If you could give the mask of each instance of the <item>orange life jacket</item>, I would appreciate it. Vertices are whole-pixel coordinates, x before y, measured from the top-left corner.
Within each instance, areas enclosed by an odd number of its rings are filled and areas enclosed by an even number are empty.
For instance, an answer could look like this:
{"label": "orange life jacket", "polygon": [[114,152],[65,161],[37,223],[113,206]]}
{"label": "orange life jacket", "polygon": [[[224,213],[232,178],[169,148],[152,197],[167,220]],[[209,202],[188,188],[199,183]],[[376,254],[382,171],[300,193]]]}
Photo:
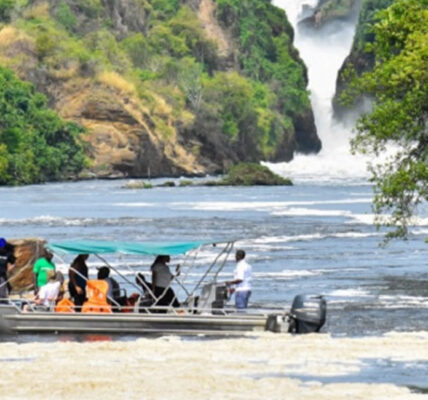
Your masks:
{"label": "orange life jacket", "polygon": [[112,313],[111,306],[107,303],[108,283],[104,280],[87,280],[86,291],[88,299],[82,306],[81,311],[83,313]]}
{"label": "orange life jacket", "polygon": [[71,313],[75,312],[75,308],[74,310],[75,305],[74,304],[71,300],[64,298],[57,303],[54,309],[55,312],[66,313]]}

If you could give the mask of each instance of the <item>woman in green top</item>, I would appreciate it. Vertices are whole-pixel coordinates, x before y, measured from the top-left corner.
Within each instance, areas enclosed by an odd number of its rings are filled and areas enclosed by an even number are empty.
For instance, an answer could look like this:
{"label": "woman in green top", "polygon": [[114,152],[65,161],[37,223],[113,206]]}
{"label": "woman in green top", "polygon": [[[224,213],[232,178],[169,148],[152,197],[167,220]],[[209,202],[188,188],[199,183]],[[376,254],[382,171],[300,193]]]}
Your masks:
{"label": "woman in green top", "polygon": [[46,271],[51,270],[55,271],[55,265],[52,261],[53,255],[50,251],[45,250],[44,256],[38,259],[37,260],[33,267],[35,293],[37,294],[39,288],[46,284],[48,281],[48,275]]}

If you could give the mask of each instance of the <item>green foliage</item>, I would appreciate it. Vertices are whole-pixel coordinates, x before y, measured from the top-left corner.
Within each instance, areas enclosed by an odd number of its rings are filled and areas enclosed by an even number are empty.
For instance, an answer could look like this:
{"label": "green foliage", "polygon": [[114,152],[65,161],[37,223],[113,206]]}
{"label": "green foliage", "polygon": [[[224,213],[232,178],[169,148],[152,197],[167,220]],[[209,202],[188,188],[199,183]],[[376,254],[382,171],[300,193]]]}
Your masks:
{"label": "green foliage", "polygon": [[180,5],[180,0],[152,0],[151,3],[154,14],[156,19],[167,20],[172,17],[178,12]]}
{"label": "green foliage", "polygon": [[95,32],[92,32],[85,37],[84,42],[87,47],[93,54],[96,59],[100,61],[105,66],[112,66],[114,70],[121,72],[125,72],[130,68],[131,64],[125,52],[121,48],[114,35],[106,29],[103,29]]}
{"label": "green foliage", "polygon": [[378,22],[376,16],[379,11],[385,9],[391,5],[394,0],[364,0],[359,17],[353,47],[353,51],[363,51],[367,43],[371,43],[375,40],[373,29],[373,25]]}
{"label": "green foliage", "polygon": [[76,21],[76,16],[65,1],[60,1],[58,8],[56,12],[56,18],[60,24],[61,23],[68,31],[72,31],[75,29],[77,20]]}
{"label": "green foliage", "polygon": [[152,189],[153,187],[153,186],[150,182],[138,181],[129,181],[131,182],[127,182],[124,186],[124,188],[129,189]]}
{"label": "green foliage", "polygon": [[91,18],[95,18],[101,15],[103,10],[103,7],[102,0],[75,0],[76,7],[88,17]]}
{"label": "green foliage", "polygon": [[179,185],[180,187],[184,187],[193,186],[194,184],[195,183],[191,180],[190,180],[182,179],[184,180],[180,180]]}
{"label": "green foliage", "polygon": [[[112,14],[105,0],[63,0],[35,3],[28,0],[20,0],[20,12],[14,12],[22,17],[13,22],[19,30],[24,30],[27,37],[34,38],[38,64],[35,68],[50,83],[58,81],[62,89],[80,84],[82,77],[88,85],[95,83],[109,85],[115,78],[114,88],[129,86],[133,90],[123,91],[132,96],[137,95],[148,114],[153,131],[166,140],[174,139],[181,128],[196,131],[202,135],[221,136],[219,140],[239,154],[237,158],[250,160],[274,158],[280,144],[287,143],[294,133],[292,119],[309,106],[304,67],[292,46],[293,32],[283,11],[264,0],[218,0],[217,16],[236,36],[236,47],[240,53],[238,72],[218,72],[225,69],[225,60],[221,59],[215,42],[209,39],[203,26],[188,2],[177,0],[133,0],[120,5],[138,13],[138,24],[135,17],[124,12],[119,23]],[[25,174],[32,177],[37,172],[30,169]],[[14,145],[11,136],[8,152]],[[17,135],[15,139],[18,144],[22,141]],[[4,4],[9,0],[0,0],[0,4]],[[23,4],[28,1],[28,8]]]}
{"label": "green foliage", "polygon": [[206,98],[212,100],[217,101],[222,106],[221,116],[223,120],[223,133],[233,139],[236,138],[241,131],[245,131],[245,125],[254,126],[256,122],[251,102],[253,92],[251,83],[243,77],[236,73],[217,73],[214,78],[207,81],[205,86]]}
{"label": "green foliage", "polygon": [[32,86],[19,80],[8,70],[0,67],[0,184],[25,184],[59,179],[77,174],[85,164],[82,146],[78,141],[78,136],[84,130],[76,124],[62,121],[55,113],[46,107],[47,99],[42,95],[35,92]]}
{"label": "green foliage", "polygon": [[353,150],[378,154],[385,150],[385,145],[392,142],[399,146],[400,150],[393,161],[372,169],[375,188],[374,210],[379,216],[384,213],[391,215],[386,221],[379,218],[378,223],[396,228],[388,234],[387,238],[405,237],[415,209],[420,202],[428,200],[428,146],[427,131],[428,109],[428,0],[397,0],[393,5],[377,14],[378,22],[374,26],[373,32],[375,40],[368,48],[375,58],[376,62],[374,68],[360,77],[355,77],[350,89],[353,95],[367,94],[373,97],[373,111],[361,117],[357,126],[358,134],[353,143]]}
{"label": "green foliage", "polygon": [[138,68],[143,68],[147,67],[149,59],[152,54],[149,44],[145,37],[140,33],[136,33],[131,35],[126,38],[120,43],[120,47],[126,52],[128,56],[132,61],[133,65]]}
{"label": "green foliage", "polygon": [[55,37],[51,35],[47,32],[41,32],[36,38],[36,53],[39,59],[41,60],[45,58],[50,55],[52,55],[57,45],[57,42],[55,41]]}
{"label": "green foliage", "polygon": [[305,72],[303,64],[297,61],[292,49],[293,32],[283,10],[275,7],[267,1],[253,0],[217,0],[218,7],[217,16],[224,25],[232,30],[239,40],[238,44],[240,49],[240,64],[247,77],[275,86],[278,101],[277,106],[283,114],[290,115],[301,112],[309,106],[309,100],[306,88]]}
{"label": "green foliage", "polygon": [[230,168],[226,177],[220,182],[222,185],[243,186],[266,185],[272,186],[283,185],[289,186],[292,185],[291,180],[279,176],[275,174],[265,166],[255,163],[240,163]]}
{"label": "green foliage", "polygon": [[11,14],[14,8],[14,0],[0,0],[0,22],[9,22],[11,17]]}
{"label": "green foliage", "polygon": [[197,17],[188,7],[181,7],[176,16],[169,21],[169,26],[173,35],[182,39],[189,50],[188,54],[192,55],[197,61],[205,64],[208,70],[212,71],[216,68],[217,58],[217,47],[215,43],[205,37],[205,34]]}
{"label": "green foliage", "polygon": [[253,158],[261,157],[268,158],[274,153],[276,147],[282,140],[289,125],[284,117],[273,109],[277,96],[265,85],[244,77],[235,72],[230,73],[218,72],[211,78],[204,78],[203,83],[203,107],[211,111],[211,118],[217,116],[221,121],[221,130],[238,147],[246,148],[253,147]]}
{"label": "green foliage", "polygon": [[187,103],[193,110],[197,112],[201,105],[202,101],[203,91],[202,80],[204,75],[203,70],[201,64],[197,63],[193,58],[183,58],[178,65],[178,71],[177,78],[179,86],[183,92],[186,96]]}

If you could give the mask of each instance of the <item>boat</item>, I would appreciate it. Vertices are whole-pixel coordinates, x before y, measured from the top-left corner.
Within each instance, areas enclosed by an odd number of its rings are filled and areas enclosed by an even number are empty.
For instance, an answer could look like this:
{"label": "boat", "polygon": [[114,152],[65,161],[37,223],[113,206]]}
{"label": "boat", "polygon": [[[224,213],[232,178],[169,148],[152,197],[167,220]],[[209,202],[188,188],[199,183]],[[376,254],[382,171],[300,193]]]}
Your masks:
{"label": "boat", "polygon": [[[250,332],[270,331],[280,333],[289,333],[318,332],[325,322],[326,314],[326,302],[322,296],[304,295],[296,296],[289,312],[284,308],[248,309],[243,312],[227,305],[229,294],[227,285],[219,278],[234,247],[234,241],[216,242],[193,241],[185,242],[116,242],[95,240],[74,240],[49,243],[45,246],[59,258],[69,255],[87,254],[95,256],[125,281],[127,287],[139,292],[140,301],[128,311],[111,299],[111,310],[102,313],[96,308],[89,312],[63,312],[30,310],[23,311],[23,298],[4,300],[0,305],[0,334],[53,333],[117,334],[121,335],[128,334],[145,335],[149,334],[206,335],[240,335]],[[113,254],[152,257],[162,254],[184,257],[180,276],[173,280],[175,286],[186,296],[178,307],[158,305],[150,287],[136,284],[135,278],[139,271],[131,266],[127,266],[130,274],[125,274],[107,262],[106,255]],[[204,267],[196,262],[198,254],[207,249],[214,254],[214,260]],[[147,303],[147,291],[151,294]]]}

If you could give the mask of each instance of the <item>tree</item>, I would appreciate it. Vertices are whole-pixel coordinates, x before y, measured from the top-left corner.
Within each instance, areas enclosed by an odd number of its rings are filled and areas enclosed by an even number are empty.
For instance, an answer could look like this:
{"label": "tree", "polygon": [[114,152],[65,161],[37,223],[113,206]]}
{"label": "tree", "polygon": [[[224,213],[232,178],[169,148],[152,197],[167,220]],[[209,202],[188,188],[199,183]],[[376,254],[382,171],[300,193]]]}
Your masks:
{"label": "tree", "polygon": [[74,123],[64,121],[53,111],[48,108],[46,97],[36,91],[31,84],[21,81],[10,71],[0,66],[0,185],[7,184],[28,184],[62,179],[77,175],[85,165],[85,158],[80,138],[83,128]]}
{"label": "tree", "polygon": [[427,127],[428,115],[428,0],[397,0],[393,5],[377,14],[378,21],[373,28],[375,41],[366,48],[375,56],[375,65],[373,69],[355,78],[345,93],[353,97],[363,94],[369,95],[373,101],[372,112],[361,116],[357,124],[357,135],[352,144],[354,151],[378,155],[385,150],[387,144],[394,143],[399,149],[393,158],[381,165],[371,166],[372,180],[375,185],[375,195],[373,205],[378,227],[385,226],[395,228],[386,234],[386,240],[397,237],[406,238],[412,219],[421,203],[428,200],[428,131]]}

